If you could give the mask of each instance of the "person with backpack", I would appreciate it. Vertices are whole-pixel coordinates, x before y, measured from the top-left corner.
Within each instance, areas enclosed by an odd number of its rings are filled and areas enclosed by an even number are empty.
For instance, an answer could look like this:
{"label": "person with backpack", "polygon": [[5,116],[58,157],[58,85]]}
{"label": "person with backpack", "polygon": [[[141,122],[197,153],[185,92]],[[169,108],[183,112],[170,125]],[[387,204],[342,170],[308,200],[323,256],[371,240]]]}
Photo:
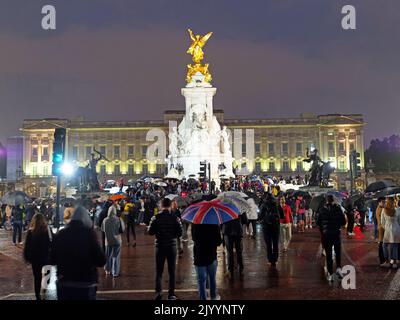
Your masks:
{"label": "person with backpack", "polygon": [[265,243],[267,248],[267,257],[269,262],[272,267],[276,267],[279,255],[279,249],[280,227],[280,217],[277,204],[275,200],[271,194],[267,193],[265,198],[261,205],[260,211],[260,215],[259,220],[262,222]]}
{"label": "person with backpack", "polygon": [[32,217],[26,237],[25,245],[23,253],[25,261],[31,264],[34,280],[34,288],[36,300],[42,300],[41,293],[42,271],[42,267],[49,264],[51,244],[53,236],[51,231],[47,224],[44,215],[37,213]]}

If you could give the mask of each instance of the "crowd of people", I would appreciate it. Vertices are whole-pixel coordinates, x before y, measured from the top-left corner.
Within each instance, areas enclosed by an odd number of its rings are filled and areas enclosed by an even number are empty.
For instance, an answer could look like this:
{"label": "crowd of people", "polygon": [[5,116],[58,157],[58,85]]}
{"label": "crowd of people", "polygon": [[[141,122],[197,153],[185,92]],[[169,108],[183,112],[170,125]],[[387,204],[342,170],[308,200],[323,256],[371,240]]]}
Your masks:
{"label": "crowd of people", "polygon": [[[245,267],[243,256],[243,238],[248,235],[250,239],[255,239],[259,224],[265,243],[268,262],[271,268],[276,268],[280,256],[288,251],[293,232],[302,233],[317,227],[321,235],[321,243],[326,260],[325,269],[327,280],[333,282],[335,273],[339,280],[343,277],[341,261],[342,229],[346,226],[347,235],[350,239],[354,234],[354,223],[358,223],[361,232],[365,232],[368,212],[372,212],[371,218],[374,224],[374,235],[378,243],[378,255],[381,268],[397,268],[400,246],[400,213],[398,198],[380,198],[367,208],[364,197],[355,200],[349,196],[344,196],[341,202],[331,194],[326,195],[317,208],[311,209],[311,201],[316,195],[297,194],[292,192],[282,192],[278,186],[243,181],[237,184],[224,184],[215,189],[210,183],[205,190],[203,184],[191,181],[175,182],[164,187],[151,183],[140,183],[120,194],[103,201],[97,197],[74,203],[64,203],[63,217],[64,227],[55,232],[51,226],[54,219],[54,204],[48,203],[8,206],[2,206],[3,211],[13,219],[13,244],[22,245],[22,230],[27,229],[24,250],[24,259],[32,265],[36,299],[42,299],[41,288],[42,268],[47,265],[57,265],[57,299],[95,299],[98,279],[97,268],[104,268],[106,276],[119,277],[121,273],[121,248],[124,242],[128,246],[136,247],[136,228],[145,228],[150,236],[155,236],[156,299],[162,299],[162,279],[165,262],[167,262],[169,279],[168,300],[176,300],[175,287],[175,270],[178,257],[183,254],[182,242],[189,241],[189,235],[193,243],[193,259],[197,277],[199,299],[220,299],[217,289],[216,276],[218,267],[217,250],[221,245],[227,262],[226,276],[234,280],[237,271],[240,278]],[[193,203],[215,199],[219,193],[234,190],[246,193],[249,209],[240,213],[239,218],[221,225],[193,224],[183,220],[181,216],[186,207]],[[188,199],[184,205],[168,195],[172,193]],[[334,260],[337,266],[335,272],[333,266]],[[208,295],[207,284],[210,290]]]}

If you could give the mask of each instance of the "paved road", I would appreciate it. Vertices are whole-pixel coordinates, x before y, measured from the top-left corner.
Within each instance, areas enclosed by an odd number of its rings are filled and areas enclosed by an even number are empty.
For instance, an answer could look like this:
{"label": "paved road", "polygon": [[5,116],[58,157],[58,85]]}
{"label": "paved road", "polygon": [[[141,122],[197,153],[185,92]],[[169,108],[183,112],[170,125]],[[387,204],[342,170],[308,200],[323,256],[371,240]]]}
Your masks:
{"label": "paved road", "polygon": [[[323,275],[323,260],[320,253],[319,232],[314,229],[302,234],[294,234],[288,252],[281,257],[276,270],[271,269],[267,264],[264,242],[260,232],[255,240],[246,237],[244,241],[244,250],[245,272],[241,279],[238,275],[232,280],[224,276],[226,269],[225,256],[221,248],[218,253],[219,265],[217,277],[217,283],[222,299],[326,299],[399,299],[400,271],[380,269],[377,264],[377,244],[373,242],[369,232],[363,234],[356,230],[356,237],[352,239],[343,238],[343,265],[354,265],[356,272],[356,290],[344,290],[338,280],[330,286]],[[153,238],[146,234],[144,227],[137,227],[138,240],[136,249],[125,245],[122,250],[122,276],[115,279],[107,276],[100,270],[98,298],[103,299],[153,299],[155,264]],[[0,229],[0,299],[33,299],[33,282],[30,268],[22,261],[22,248],[11,246],[11,233]],[[177,295],[183,299],[197,299],[196,278],[192,262],[192,242],[184,243],[184,255],[177,261]],[[163,289],[167,288],[166,281]]]}

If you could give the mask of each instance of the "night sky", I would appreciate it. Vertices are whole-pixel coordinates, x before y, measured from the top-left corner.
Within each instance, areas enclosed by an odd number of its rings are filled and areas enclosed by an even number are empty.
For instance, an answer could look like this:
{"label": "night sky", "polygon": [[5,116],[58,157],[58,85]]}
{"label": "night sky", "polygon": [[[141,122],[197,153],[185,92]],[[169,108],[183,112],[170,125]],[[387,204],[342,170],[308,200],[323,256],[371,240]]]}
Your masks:
{"label": "night sky", "polygon": [[[218,88],[214,103],[215,108],[224,108],[226,118],[261,118],[298,116],[301,112],[328,113],[363,113],[368,124],[366,131],[366,146],[370,139],[399,133],[400,106],[400,0],[262,0],[258,1],[228,0],[142,0],[0,0],[0,141],[11,135],[17,134],[24,118],[62,117],[71,118],[81,116],[88,120],[136,120],[161,119],[165,109],[183,109],[184,101],[179,89],[185,85],[186,64],[192,62],[186,52],[190,42],[186,29],[190,27],[196,33],[215,32],[205,48],[205,61],[210,63],[214,86]],[[57,31],[44,31],[41,27],[41,7],[46,4],[54,4],[57,10]],[[353,4],[357,10],[357,31],[344,31],[341,27],[341,7],[346,4]]]}

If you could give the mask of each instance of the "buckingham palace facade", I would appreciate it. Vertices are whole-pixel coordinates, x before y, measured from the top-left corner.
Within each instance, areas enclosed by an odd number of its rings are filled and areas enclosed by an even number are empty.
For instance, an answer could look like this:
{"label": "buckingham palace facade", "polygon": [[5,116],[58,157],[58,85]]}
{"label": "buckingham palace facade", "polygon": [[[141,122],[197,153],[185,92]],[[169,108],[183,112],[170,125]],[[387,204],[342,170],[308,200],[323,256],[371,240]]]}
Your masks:
{"label": "buckingham palace facade", "polygon": [[[145,175],[164,175],[166,163],[165,155],[148,160],[146,154],[149,146],[153,143],[146,140],[147,133],[154,128],[165,132],[167,146],[168,134],[171,122],[179,123],[184,115],[184,111],[171,110],[165,112],[162,121],[86,121],[82,119],[46,119],[24,120],[21,130],[23,138],[23,175],[25,184],[44,187],[51,184],[52,152],[54,129],[60,127],[68,129],[65,160],[78,166],[86,166],[91,154],[95,149],[108,159],[98,162],[98,172],[101,180],[117,179],[123,176],[128,180]],[[333,179],[339,188],[344,188],[345,181],[348,176],[350,151],[355,150],[361,154],[361,166],[363,167],[364,148],[363,133],[365,123],[361,114],[333,114],[325,115],[303,114],[297,117],[248,120],[239,119],[235,120],[225,119],[222,109],[213,111],[220,123],[235,133],[241,129],[245,138],[246,129],[252,129],[254,136],[254,156],[250,160],[246,155],[245,140],[240,153],[233,151],[236,166],[246,166],[252,172],[259,174],[267,174],[285,176],[304,175],[310,166],[304,161],[306,148],[318,148],[322,161],[331,161],[336,169]]]}

